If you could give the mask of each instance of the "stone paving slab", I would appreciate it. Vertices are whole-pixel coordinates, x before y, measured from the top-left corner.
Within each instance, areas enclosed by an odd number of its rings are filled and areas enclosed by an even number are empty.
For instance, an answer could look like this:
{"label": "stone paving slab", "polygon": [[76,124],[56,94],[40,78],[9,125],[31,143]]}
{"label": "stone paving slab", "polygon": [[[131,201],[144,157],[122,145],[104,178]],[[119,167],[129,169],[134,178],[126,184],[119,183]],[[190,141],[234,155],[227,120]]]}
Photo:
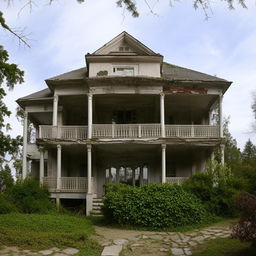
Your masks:
{"label": "stone paving slab", "polygon": [[104,248],[102,253],[101,256],[119,256],[119,255],[122,250],[122,246],[120,245],[114,245],[110,246],[107,246]]}

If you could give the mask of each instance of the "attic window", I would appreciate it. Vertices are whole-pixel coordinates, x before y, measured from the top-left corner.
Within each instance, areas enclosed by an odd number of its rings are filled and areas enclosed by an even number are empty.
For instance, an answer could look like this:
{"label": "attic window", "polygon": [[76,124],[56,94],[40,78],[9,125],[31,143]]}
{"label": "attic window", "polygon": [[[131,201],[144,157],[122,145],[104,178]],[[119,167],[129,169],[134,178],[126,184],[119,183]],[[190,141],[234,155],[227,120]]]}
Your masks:
{"label": "attic window", "polygon": [[134,76],[134,67],[115,67],[114,69],[113,67],[113,72],[115,75],[122,76]]}
{"label": "attic window", "polygon": [[131,49],[128,47],[127,47],[121,46],[123,47],[119,47],[119,51],[122,52],[127,52]]}

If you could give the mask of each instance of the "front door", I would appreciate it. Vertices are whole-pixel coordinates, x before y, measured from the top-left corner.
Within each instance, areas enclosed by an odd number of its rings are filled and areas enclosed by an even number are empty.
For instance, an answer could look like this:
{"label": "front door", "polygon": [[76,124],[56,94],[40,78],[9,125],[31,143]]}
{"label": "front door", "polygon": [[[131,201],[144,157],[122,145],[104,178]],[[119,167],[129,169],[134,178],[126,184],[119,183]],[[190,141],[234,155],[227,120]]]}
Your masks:
{"label": "front door", "polygon": [[133,186],[142,186],[148,183],[148,174],[149,170],[147,165],[145,164],[140,167],[128,167],[130,166],[115,168],[117,167],[112,167],[105,169],[105,173],[106,183],[112,182],[113,183],[120,183],[127,184]]}

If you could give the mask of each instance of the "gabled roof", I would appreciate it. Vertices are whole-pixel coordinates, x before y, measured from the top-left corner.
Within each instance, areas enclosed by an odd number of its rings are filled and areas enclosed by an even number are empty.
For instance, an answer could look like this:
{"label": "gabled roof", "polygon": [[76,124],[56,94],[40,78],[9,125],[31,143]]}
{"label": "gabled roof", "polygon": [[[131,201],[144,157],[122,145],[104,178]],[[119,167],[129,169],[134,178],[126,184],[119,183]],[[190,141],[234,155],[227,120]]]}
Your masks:
{"label": "gabled roof", "polygon": [[[169,80],[176,81],[199,81],[212,82],[216,81],[224,82],[228,82],[227,80],[193,70],[178,66],[164,62],[162,66],[162,78]],[[77,80],[82,80],[86,79],[86,74],[87,70],[85,66],[84,68],[77,69],[48,79],[46,81],[56,81]]]}
{"label": "gabled roof", "polygon": [[217,81],[228,82],[227,80],[210,75],[204,73],[189,69],[178,66],[164,62],[162,66],[162,77],[169,80],[180,81],[199,81],[212,82]]}
{"label": "gabled roof", "polygon": [[93,53],[90,55],[107,55],[111,53],[111,49],[117,44],[118,44],[123,41],[124,42],[128,45],[139,55],[150,55],[148,56],[157,55],[161,55],[156,53],[142,43],[138,40],[125,31],[124,31],[118,35],[111,40],[107,43],[105,44]]}
{"label": "gabled roof", "polygon": [[46,79],[46,83],[48,81],[55,81],[72,80],[80,80],[85,78],[86,77],[87,69],[88,68],[85,67],[81,68],[64,73],[50,78]]}
{"label": "gabled roof", "polygon": [[52,97],[52,93],[50,89],[48,88],[41,90],[37,92],[33,93],[29,95],[18,99],[17,101],[21,101],[35,99],[40,99],[45,98]]}

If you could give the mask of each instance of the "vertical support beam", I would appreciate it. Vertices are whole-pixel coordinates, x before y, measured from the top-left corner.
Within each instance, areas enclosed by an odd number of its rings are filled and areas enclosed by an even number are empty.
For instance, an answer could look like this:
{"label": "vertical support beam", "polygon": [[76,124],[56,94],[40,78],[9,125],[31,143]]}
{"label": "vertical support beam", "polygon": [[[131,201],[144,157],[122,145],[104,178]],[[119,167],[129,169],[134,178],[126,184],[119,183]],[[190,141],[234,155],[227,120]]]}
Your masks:
{"label": "vertical support beam", "polygon": [[215,158],[215,154],[213,150],[211,153],[210,159],[211,157],[211,162],[214,162]]}
{"label": "vertical support beam", "polygon": [[40,153],[40,171],[39,175],[40,179],[40,184],[43,185],[44,171],[44,152],[42,148],[39,149]]}
{"label": "vertical support beam", "polygon": [[57,126],[58,122],[58,95],[54,95],[53,102],[53,117],[52,124],[53,126]]}
{"label": "vertical support beam", "polygon": [[221,139],[223,136],[223,121],[222,106],[223,96],[221,93],[219,96],[219,121],[220,135]]}
{"label": "vertical support beam", "polygon": [[93,116],[92,111],[92,98],[93,96],[90,92],[88,95],[88,139],[91,139],[92,137],[92,121],[93,117],[92,114]]}
{"label": "vertical support beam", "polygon": [[165,137],[165,100],[164,102],[165,95],[166,94],[162,93],[160,95],[160,114],[161,130],[161,137]]}
{"label": "vertical support beam", "polygon": [[92,160],[91,147],[92,147],[91,145],[87,145],[87,194],[92,194],[91,180],[92,174]]}
{"label": "vertical support beam", "polygon": [[221,155],[221,164],[224,165],[225,161],[224,151],[225,147],[225,145],[223,144],[220,145]]}
{"label": "vertical support beam", "polygon": [[23,135],[23,150],[22,167],[22,179],[24,180],[27,176],[27,144],[28,128],[28,113],[26,110],[24,114],[24,118]]}
{"label": "vertical support beam", "polygon": [[166,145],[164,144],[162,144],[162,183],[166,183]]}
{"label": "vertical support beam", "polygon": [[[86,204],[86,216],[89,216],[91,211],[92,211],[93,198],[92,191],[92,186],[91,182],[92,176],[92,154],[91,150],[92,146],[91,145],[87,145],[87,187]],[[111,167],[110,170],[109,168],[110,172],[111,172]]]}
{"label": "vertical support beam", "polygon": [[61,145],[57,145],[57,190],[60,190],[61,188]]}

